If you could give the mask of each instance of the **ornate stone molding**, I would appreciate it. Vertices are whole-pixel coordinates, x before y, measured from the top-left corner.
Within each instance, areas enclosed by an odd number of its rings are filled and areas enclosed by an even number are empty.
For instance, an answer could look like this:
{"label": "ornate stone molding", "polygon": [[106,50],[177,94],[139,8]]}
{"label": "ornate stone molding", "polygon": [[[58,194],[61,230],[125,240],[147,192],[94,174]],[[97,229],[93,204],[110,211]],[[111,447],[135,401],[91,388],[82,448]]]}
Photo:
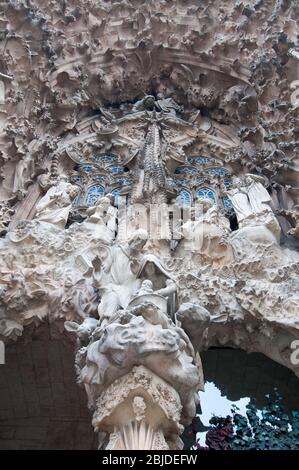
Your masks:
{"label": "ornate stone molding", "polygon": [[298,54],[296,50],[298,6],[293,2],[256,2],[250,7],[237,2],[151,1],[111,1],[75,0],[65,5],[53,0],[50,7],[39,0],[7,1],[0,22],[0,167],[0,249],[1,261],[0,340],[16,340],[27,327],[50,321],[63,333],[63,326],[76,337],[76,368],[79,383],[86,388],[95,428],[102,435],[102,448],[180,448],[179,434],[195,413],[198,389],[204,385],[198,352],[211,346],[231,346],[261,352],[299,373],[290,358],[292,340],[298,338],[298,206],[298,137],[297,110]]}

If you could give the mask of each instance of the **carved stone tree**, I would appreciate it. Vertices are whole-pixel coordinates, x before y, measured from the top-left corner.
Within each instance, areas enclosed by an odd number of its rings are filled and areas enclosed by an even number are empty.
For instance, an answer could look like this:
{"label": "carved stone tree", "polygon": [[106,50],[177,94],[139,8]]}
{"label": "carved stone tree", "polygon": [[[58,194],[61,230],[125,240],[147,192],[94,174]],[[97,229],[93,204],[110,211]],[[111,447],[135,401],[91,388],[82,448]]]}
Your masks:
{"label": "carved stone tree", "polygon": [[294,340],[299,338],[298,169],[298,129],[297,114],[298,60],[296,19],[299,13],[297,2],[235,2],[180,0],[175,2],[71,0],[63,3],[53,0],[50,6],[42,0],[7,0],[0,22],[0,46],[3,54],[0,60],[1,255],[0,339],[8,342],[16,340],[30,324],[36,326],[42,322],[63,323],[68,334],[76,338],[75,365],[79,385],[85,388],[95,430],[99,435],[99,449],[181,449],[180,435],[195,415],[199,391],[205,387],[199,352],[212,346],[226,346],[261,352],[299,374],[299,367],[292,359]]}

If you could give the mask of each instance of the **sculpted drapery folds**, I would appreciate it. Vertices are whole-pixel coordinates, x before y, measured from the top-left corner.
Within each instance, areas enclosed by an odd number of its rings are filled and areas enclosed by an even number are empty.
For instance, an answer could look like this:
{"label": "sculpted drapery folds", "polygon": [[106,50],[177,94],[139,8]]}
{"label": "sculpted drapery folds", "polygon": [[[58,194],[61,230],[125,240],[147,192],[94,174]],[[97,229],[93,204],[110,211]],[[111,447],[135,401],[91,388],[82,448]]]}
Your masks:
{"label": "sculpted drapery folds", "polygon": [[212,346],[233,347],[262,352],[299,374],[298,365],[291,363],[291,342],[299,336],[298,313],[298,129],[294,97],[298,54],[295,46],[297,6],[278,1],[274,9],[258,3],[252,8],[231,2],[142,2],[87,2],[73,0],[74,8],[53,0],[50,14],[42,1],[6,3],[1,21],[0,45],[5,44],[0,64],[0,207],[1,223],[0,340],[13,341],[47,321],[56,326],[58,336],[64,336],[63,329],[75,337],[77,379],[86,391],[101,449],[141,448],[176,449],[182,446],[179,436],[194,415],[203,378],[199,352]]}

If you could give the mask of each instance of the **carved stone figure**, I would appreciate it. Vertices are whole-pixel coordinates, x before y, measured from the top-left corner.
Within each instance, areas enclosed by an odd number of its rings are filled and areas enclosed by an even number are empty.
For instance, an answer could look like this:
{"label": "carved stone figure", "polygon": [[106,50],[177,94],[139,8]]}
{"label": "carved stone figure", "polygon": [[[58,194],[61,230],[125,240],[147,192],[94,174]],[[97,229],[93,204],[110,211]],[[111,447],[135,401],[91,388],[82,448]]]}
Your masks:
{"label": "carved stone figure", "polygon": [[181,113],[182,111],[183,113],[183,107],[178,105],[173,98],[165,98],[162,94],[158,94],[157,98],[158,98],[156,105],[157,109],[163,112],[173,114],[171,115],[176,115],[177,112]]}
{"label": "carved stone figure", "polygon": [[110,244],[115,237],[116,225],[117,209],[111,205],[110,197],[104,197],[99,199],[96,205],[89,208],[86,211],[88,217],[82,224],[82,230],[85,230],[91,234],[91,236],[102,241]]}
{"label": "carved stone figure", "polygon": [[66,331],[73,333],[76,333],[76,335],[79,341],[79,345],[82,346],[88,344],[91,335],[97,326],[98,321],[96,319],[92,318],[88,318],[83,321],[83,323],[79,325],[79,324],[73,321],[66,321],[64,325]]}
{"label": "carved stone figure", "polygon": [[270,209],[269,203],[271,202],[271,198],[268,192],[265,188],[262,183],[264,183],[264,178],[257,175],[247,174],[244,181],[250,204],[253,212],[256,214],[267,212],[271,212],[271,207]]}
{"label": "carved stone figure", "polygon": [[[65,332],[75,335],[75,368],[79,384],[85,389],[101,449],[182,449],[180,435],[195,415],[199,389],[204,389],[200,353],[211,347],[227,347],[259,352],[290,369],[299,377],[299,365],[293,362],[291,344],[299,337],[298,170],[298,51],[296,47],[298,2],[277,0],[272,2],[196,1],[95,1],[1,1],[0,63],[0,340],[9,343],[21,339],[24,356],[11,344],[8,365],[14,356],[30,375],[23,388],[19,383],[21,374],[7,373],[8,390],[16,390],[15,396],[4,394],[0,426],[14,416],[4,434],[18,436],[15,427],[26,414],[37,414],[40,407],[33,406],[36,374],[31,374],[27,361],[29,355],[41,366],[48,342],[42,343],[44,328],[52,339],[65,341]],[[79,419],[75,442],[82,444],[80,432],[87,424]],[[53,412],[57,421],[67,410],[59,403]],[[61,360],[66,375],[71,354]],[[58,378],[59,371],[53,368],[52,380]],[[21,400],[22,389],[27,398]]]}
{"label": "carved stone figure", "polygon": [[177,112],[182,112],[184,108],[177,104],[173,98],[169,97],[170,98],[164,98],[163,94],[159,93],[156,100],[154,96],[150,95],[145,96],[144,98],[136,102],[131,110],[134,112],[145,110],[151,111],[155,109],[160,112],[169,113],[175,116]]}
{"label": "carved stone figure", "polygon": [[26,182],[30,179],[33,174],[34,170],[34,165],[31,156],[28,151],[18,162],[16,165],[13,177],[12,190],[13,193],[17,193],[19,191],[24,193],[24,186]]}
{"label": "carved stone figure", "polygon": [[[96,409],[94,416],[94,425],[99,425],[99,414],[103,412],[97,405],[99,396],[104,397],[109,390],[108,386],[112,383],[118,383],[120,377],[130,373],[136,365],[143,366],[163,381],[170,383],[179,396],[182,404],[182,412],[179,419],[184,423],[188,422],[193,415],[197,402],[196,391],[202,386],[201,371],[195,361],[194,350],[188,338],[182,329],[176,326],[169,320],[165,322],[163,310],[159,310],[161,305],[146,301],[146,297],[153,298],[153,292],[137,295],[139,302],[132,302],[125,311],[118,313],[112,321],[104,326],[102,324],[93,333],[89,333],[90,342],[85,349],[79,349],[77,354],[78,380],[84,384],[88,395],[90,408]],[[75,328],[68,322],[66,328],[75,331],[80,335],[81,328],[85,335],[86,328],[84,325]],[[147,291],[150,286],[147,282],[145,286]],[[111,408],[115,408],[114,403]]]}
{"label": "carved stone figure", "polygon": [[199,207],[202,211],[196,211],[195,216],[195,220],[189,220],[182,225],[182,238],[176,250],[177,256],[182,257],[187,256],[191,257],[196,254],[204,256],[208,263],[215,264],[223,264],[228,263],[233,260],[233,254],[227,238],[230,232],[229,223],[219,211],[215,205],[208,199],[201,199]]}
{"label": "carved stone figure", "polygon": [[153,110],[155,107],[155,97],[151,95],[147,95],[142,99],[137,101],[134,105],[132,109],[133,112],[141,111],[146,110]]}
{"label": "carved stone figure", "polygon": [[63,229],[65,226],[72,206],[72,202],[78,193],[78,187],[75,186],[67,182],[67,178],[62,176],[56,185],[52,186],[36,205],[37,212],[36,217],[37,220],[49,223]]}
{"label": "carved stone figure", "polygon": [[98,309],[99,318],[103,324],[113,316],[119,308],[126,308],[132,295],[136,292],[140,285],[140,281],[132,269],[133,257],[142,249],[146,242],[146,234],[142,231],[136,231],[132,236],[127,246],[121,246],[115,245],[107,249],[102,258],[98,257],[93,261],[94,270],[93,274],[96,285],[100,292],[101,296],[101,300]]}
{"label": "carved stone figure", "polygon": [[247,194],[246,189],[240,178],[232,178],[232,187],[227,190],[226,189],[226,193],[230,199],[236,214],[239,225],[246,219],[254,217],[254,213]]}

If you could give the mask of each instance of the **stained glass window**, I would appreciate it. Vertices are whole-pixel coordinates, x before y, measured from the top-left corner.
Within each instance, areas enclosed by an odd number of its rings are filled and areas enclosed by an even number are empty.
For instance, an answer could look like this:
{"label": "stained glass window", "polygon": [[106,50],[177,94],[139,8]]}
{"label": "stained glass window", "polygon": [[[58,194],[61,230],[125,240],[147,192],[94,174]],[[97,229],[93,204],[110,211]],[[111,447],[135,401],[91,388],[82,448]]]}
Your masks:
{"label": "stained glass window", "polygon": [[123,173],[129,170],[124,166],[120,165],[114,165],[110,167],[109,166],[110,171],[114,174],[118,174]]}
{"label": "stained glass window", "polygon": [[127,178],[123,177],[118,177],[116,180],[116,181],[124,186],[126,186],[130,185],[130,181]]}
{"label": "stained glass window", "polygon": [[177,177],[176,182],[178,185],[188,186],[190,182],[188,181],[190,180],[182,178],[178,178]]}
{"label": "stained glass window", "polygon": [[82,176],[78,175],[75,175],[71,177],[71,182],[75,183],[79,183],[83,181],[83,180]]}
{"label": "stained glass window", "polygon": [[81,164],[83,165],[79,165],[78,169],[81,171],[85,172],[86,173],[90,173],[94,171],[96,171],[96,167],[94,165],[86,164]]}
{"label": "stained glass window", "polygon": [[182,190],[179,195],[178,195],[176,199],[176,203],[177,203],[183,206],[189,206],[191,203],[191,196],[189,192],[185,190]]}
{"label": "stained glass window", "polygon": [[227,170],[224,168],[218,167],[214,167],[206,170],[209,174],[214,175],[218,174],[218,175],[223,177],[224,176],[227,174]]}
{"label": "stained glass window", "polygon": [[188,174],[193,175],[197,173],[199,171],[195,168],[186,166],[179,166],[181,167],[177,167],[175,171],[175,174]]}
{"label": "stained glass window", "polygon": [[232,209],[233,207],[232,203],[228,196],[224,196],[223,199],[223,203],[224,207],[228,209]]}
{"label": "stained glass window", "polygon": [[226,178],[223,180],[225,186],[228,187],[230,187],[232,184],[231,180]]}
{"label": "stained glass window", "polygon": [[189,157],[189,161],[194,162],[198,164],[203,165],[211,164],[213,161],[213,160],[207,157],[201,156],[191,156],[193,157]]}
{"label": "stained glass window", "polygon": [[101,154],[103,155],[98,155],[94,156],[94,160],[98,161],[99,162],[110,162],[114,161],[117,157],[113,155],[105,154]]}
{"label": "stained glass window", "polygon": [[93,185],[95,186],[91,186],[87,191],[86,196],[86,204],[89,208],[90,207],[96,204],[99,198],[100,198],[103,196],[104,196],[105,191],[103,186],[97,185]]}
{"label": "stained glass window", "polygon": [[203,183],[204,181],[204,177],[199,177],[197,178],[196,179],[196,183],[199,184]]}
{"label": "stained glass window", "polygon": [[201,188],[196,192],[196,196],[200,199],[211,199],[211,200],[215,205],[216,203],[216,196],[214,191],[209,188]]}
{"label": "stained glass window", "polygon": [[101,175],[94,175],[92,178],[93,181],[99,182],[103,182],[105,179],[105,177]]}
{"label": "stained glass window", "polygon": [[122,197],[120,194],[121,190],[121,188],[115,188],[111,193],[114,197],[115,198],[114,200],[116,205],[119,205],[121,203]]}

